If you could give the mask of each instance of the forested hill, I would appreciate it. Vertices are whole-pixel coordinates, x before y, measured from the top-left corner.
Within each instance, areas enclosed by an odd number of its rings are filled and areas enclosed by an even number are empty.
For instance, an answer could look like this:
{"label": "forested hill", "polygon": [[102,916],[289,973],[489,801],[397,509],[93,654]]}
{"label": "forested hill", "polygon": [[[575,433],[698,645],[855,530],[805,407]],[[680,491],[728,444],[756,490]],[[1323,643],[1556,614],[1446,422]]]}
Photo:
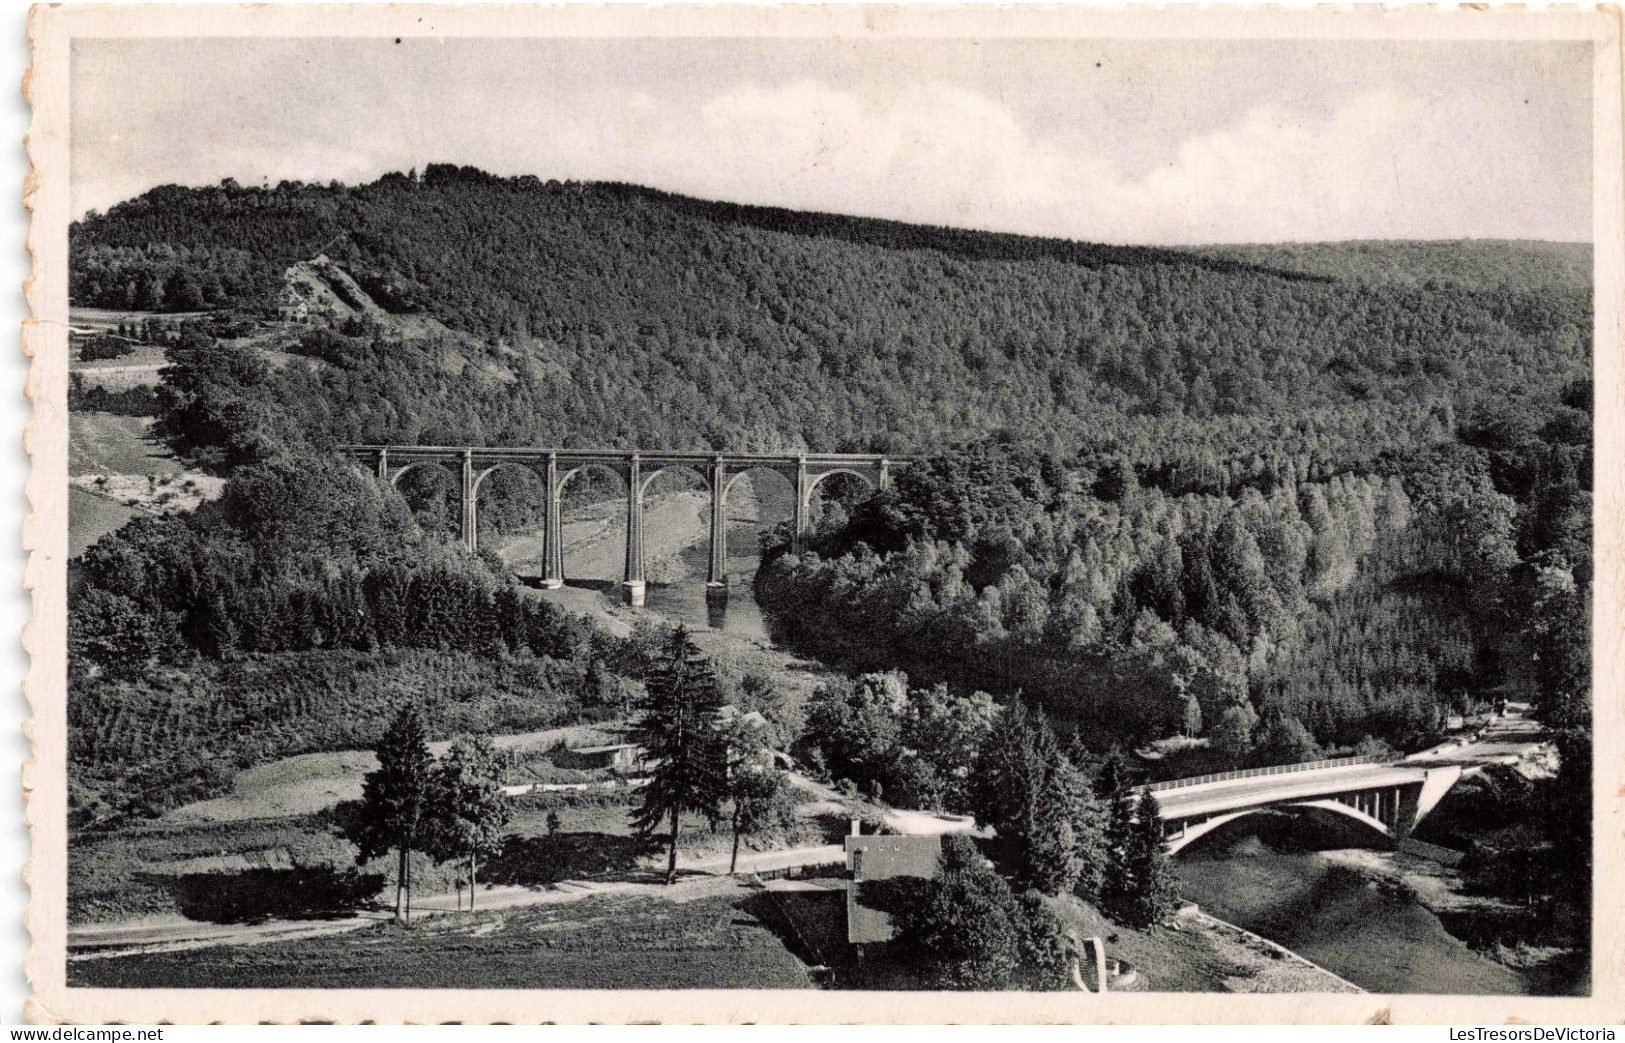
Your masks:
{"label": "forested hill", "polygon": [[[397,342],[388,327],[361,324],[302,348],[329,363],[311,376],[323,387],[279,391],[286,412],[302,413],[315,397],[329,406],[290,425],[316,444],[336,439],[615,444],[754,449],[934,449],[1000,429],[1039,434],[1056,445],[1127,452],[1153,481],[1182,473],[1189,488],[1253,478],[1280,453],[1321,474],[1387,449],[1436,439],[1462,409],[1518,397],[1552,401],[1560,387],[1589,368],[1589,292],[1521,279],[1459,287],[1424,280],[1386,285],[1285,256],[1110,247],[704,202],[628,186],[498,178],[465,168],[430,166],[421,177],[395,174],[363,186],[161,187],[71,228],[71,299],[79,305],[166,310],[273,308],[289,265],[326,254],[389,313],[424,313],[471,337],[444,349]],[[1546,264],[1550,251],[1507,244],[1523,270]]]}
{"label": "forested hill", "polygon": [[1522,292],[1543,292],[1582,298],[1591,293],[1593,247],[1588,243],[1529,241],[1460,240],[1454,241],[1365,241],[1213,247],[1196,252],[1214,261],[1232,261],[1274,270],[1371,286],[1445,286],[1491,292],[1505,287]]}

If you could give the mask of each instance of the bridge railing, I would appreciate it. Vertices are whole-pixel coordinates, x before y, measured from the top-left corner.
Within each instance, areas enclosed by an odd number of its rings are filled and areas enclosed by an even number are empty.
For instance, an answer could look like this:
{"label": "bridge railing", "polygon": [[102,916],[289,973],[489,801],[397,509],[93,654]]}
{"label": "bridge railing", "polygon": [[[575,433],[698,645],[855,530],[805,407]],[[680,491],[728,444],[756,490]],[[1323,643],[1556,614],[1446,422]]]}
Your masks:
{"label": "bridge railing", "polygon": [[1365,755],[1322,760],[1261,768],[1239,770],[1158,782],[1148,784],[1146,788],[1154,792],[1238,779],[1320,770],[1336,767],[1391,763],[1398,759],[1398,755],[1384,756]]}

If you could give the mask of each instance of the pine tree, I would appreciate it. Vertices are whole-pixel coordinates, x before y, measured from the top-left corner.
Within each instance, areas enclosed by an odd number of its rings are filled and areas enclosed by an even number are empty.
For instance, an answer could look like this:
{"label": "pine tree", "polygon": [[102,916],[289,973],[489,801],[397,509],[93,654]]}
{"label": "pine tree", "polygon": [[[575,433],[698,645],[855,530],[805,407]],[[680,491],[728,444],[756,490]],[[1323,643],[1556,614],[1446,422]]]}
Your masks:
{"label": "pine tree", "polygon": [[1018,697],[1001,712],[982,749],[972,801],[978,822],[994,827],[1001,866],[1020,887],[1055,894],[1070,890],[1078,879],[1080,867],[1074,805],[1083,784],[1062,750],[1047,721],[1030,713]]}
{"label": "pine tree", "polygon": [[1095,796],[1102,801],[1110,801],[1126,787],[1128,771],[1120,749],[1114,745],[1102,760],[1094,776],[1092,786]]}
{"label": "pine tree", "polygon": [[393,849],[398,852],[396,920],[410,920],[410,855],[423,839],[433,762],[427,743],[427,731],[422,717],[415,707],[406,706],[396,714],[376,749],[379,767],[365,776],[361,809],[349,838],[358,846],[357,864],[365,863]]}
{"label": "pine tree", "polygon": [[717,719],[723,702],[710,665],[694,646],[685,627],[679,626],[673,633],[662,661],[648,681],[644,715],[635,727],[635,738],[653,769],[649,781],[641,790],[641,805],[633,813],[632,825],[639,836],[649,837],[667,821],[669,850],[666,883],[674,883],[682,814],[693,812],[716,818],[726,794],[726,748]]}
{"label": "pine tree", "polygon": [[1157,800],[1148,788],[1140,793],[1129,841],[1128,857],[1132,890],[1126,908],[1128,922],[1133,926],[1150,927],[1164,919],[1174,908],[1176,899],[1172,868],[1164,846],[1163,827]]}
{"label": "pine tree", "polygon": [[1129,787],[1119,756],[1108,759],[1096,781],[1098,794],[1105,788],[1103,798],[1107,803],[1107,820],[1105,832],[1105,865],[1099,892],[1100,903],[1104,911],[1115,918],[1126,921],[1138,890],[1137,867],[1135,856],[1135,806],[1134,791]]}

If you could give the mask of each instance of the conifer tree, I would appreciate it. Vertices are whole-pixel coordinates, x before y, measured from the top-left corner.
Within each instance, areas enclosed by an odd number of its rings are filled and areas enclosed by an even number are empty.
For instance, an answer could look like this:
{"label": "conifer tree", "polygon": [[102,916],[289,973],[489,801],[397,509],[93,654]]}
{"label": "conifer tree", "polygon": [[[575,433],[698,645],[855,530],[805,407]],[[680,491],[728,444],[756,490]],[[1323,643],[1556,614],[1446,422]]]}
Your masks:
{"label": "conifer tree", "polygon": [[1076,814],[1084,787],[1080,776],[1069,762],[1047,721],[1030,713],[1018,697],[1001,712],[982,749],[973,800],[977,821],[992,826],[998,838],[999,862],[1020,887],[1055,894],[1072,889],[1081,873],[1079,827],[1089,828],[1093,825]]}
{"label": "conifer tree", "polygon": [[1132,831],[1129,837],[1128,859],[1132,889],[1125,911],[1127,921],[1133,926],[1146,927],[1155,925],[1173,910],[1176,900],[1171,863],[1164,847],[1163,826],[1157,802],[1148,788],[1142,791],[1137,803]]}
{"label": "conifer tree", "polygon": [[692,642],[685,627],[679,626],[673,633],[665,653],[649,680],[643,715],[633,733],[653,771],[641,794],[641,804],[633,813],[632,825],[639,836],[649,837],[666,821],[669,850],[666,884],[674,883],[682,814],[699,813],[716,820],[726,793],[726,747],[717,718],[723,702],[711,667]]}
{"label": "conifer tree", "polygon": [[357,863],[365,863],[393,849],[398,853],[396,920],[410,920],[410,854],[423,842],[433,760],[428,748],[426,726],[416,707],[406,706],[397,713],[376,748],[379,768],[365,775],[361,809],[349,837],[358,846]]}
{"label": "conifer tree", "polygon": [[1105,831],[1105,865],[1099,893],[1100,904],[1106,913],[1121,920],[1126,920],[1138,889],[1137,866],[1135,856],[1135,801],[1119,756],[1115,754],[1107,760],[1096,780],[1096,790],[1107,803],[1107,821]]}

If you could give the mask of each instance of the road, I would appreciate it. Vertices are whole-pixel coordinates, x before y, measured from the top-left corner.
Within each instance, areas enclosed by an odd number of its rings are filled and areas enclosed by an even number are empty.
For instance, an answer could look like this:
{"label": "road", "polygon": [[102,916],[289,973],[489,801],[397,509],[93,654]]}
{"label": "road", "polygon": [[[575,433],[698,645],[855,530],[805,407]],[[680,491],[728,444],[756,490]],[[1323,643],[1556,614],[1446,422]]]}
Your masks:
{"label": "road", "polygon": [[1392,765],[1357,765],[1300,772],[1258,776],[1196,785],[1184,788],[1153,791],[1164,819],[1181,818],[1247,806],[1251,797],[1261,801],[1274,801],[1297,797],[1316,797],[1331,793],[1418,783],[1425,778],[1425,767],[1403,767]]}
{"label": "road", "polygon": [[[872,814],[881,817],[896,833],[911,835],[927,835],[957,832],[977,832],[972,816],[961,816],[883,807],[859,801],[859,805]],[[840,811],[852,805],[854,801],[827,785],[802,774],[792,771],[787,773],[791,784],[815,797],[824,810]]]}
{"label": "road", "polygon": [[1513,706],[1506,717],[1491,719],[1479,737],[1464,743],[1449,743],[1406,757],[1406,763],[1423,765],[1442,764],[1460,764],[1466,767],[1480,767],[1494,765],[1518,766],[1537,759],[1552,749],[1541,725],[1526,715],[1527,707]]}

